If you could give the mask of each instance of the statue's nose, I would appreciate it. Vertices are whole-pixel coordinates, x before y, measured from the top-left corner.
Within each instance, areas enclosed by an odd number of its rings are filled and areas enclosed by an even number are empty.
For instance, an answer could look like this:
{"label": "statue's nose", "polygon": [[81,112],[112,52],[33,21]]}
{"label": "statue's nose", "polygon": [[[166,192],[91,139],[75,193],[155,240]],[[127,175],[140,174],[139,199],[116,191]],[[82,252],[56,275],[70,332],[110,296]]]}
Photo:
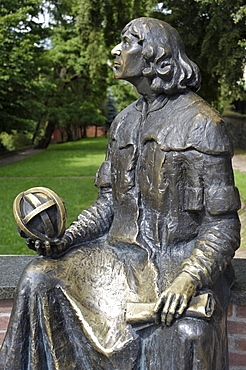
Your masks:
{"label": "statue's nose", "polygon": [[117,45],[111,50],[111,54],[114,56],[119,56],[121,52],[120,49],[120,44]]}

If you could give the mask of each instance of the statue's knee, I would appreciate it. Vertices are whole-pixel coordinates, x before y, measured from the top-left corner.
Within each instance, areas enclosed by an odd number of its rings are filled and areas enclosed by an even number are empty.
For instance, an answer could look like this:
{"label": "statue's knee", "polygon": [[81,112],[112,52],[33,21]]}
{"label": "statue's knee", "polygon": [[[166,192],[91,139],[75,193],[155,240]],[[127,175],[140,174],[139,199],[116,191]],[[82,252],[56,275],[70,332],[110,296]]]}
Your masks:
{"label": "statue's knee", "polygon": [[200,340],[207,339],[207,336],[210,331],[210,327],[209,323],[201,319],[181,319],[176,322],[177,331],[181,340],[184,341],[188,340],[189,341],[195,341]]}
{"label": "statue's knee", "polygon": [[[48,272],[50,271],[49,264],[50,263],[46,260],[41,258],[36,258],[24,269],[20,282],[20,287],[21,289],[27,287],[27,286],[32,289],[32,290],[37,289],[42,285],[43,287],[44,283],[47,287],[49,284],[50,277]],[[54,272],[53,270],[53,274],[54,276]]]}

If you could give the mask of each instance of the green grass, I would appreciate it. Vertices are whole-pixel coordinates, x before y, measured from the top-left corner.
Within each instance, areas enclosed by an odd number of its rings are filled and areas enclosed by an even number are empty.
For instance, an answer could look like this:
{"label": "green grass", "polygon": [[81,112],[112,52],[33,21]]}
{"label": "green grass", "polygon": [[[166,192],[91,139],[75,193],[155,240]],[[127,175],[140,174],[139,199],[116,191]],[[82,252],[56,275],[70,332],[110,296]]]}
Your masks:
{"label": "green grass", "polygon": [[234,151],[235,154],[239,154],[245,156],[246,158],[246,151],[245,150],[236,148]]}
{"label": "green grass", "polygon": [[29,254],[33,253],[25,246],[25,240],[18,235],[17,229],[12,210],[12,205],[15,198],[19,193],[32,187],[41,186],[47,187],[51,189],[64,199],[67,210],[68,216],[67,226],[75,219],[82,210],[87,208],[95,201],[97,194],[97,189],[93,186],[94,182],[94,176],[99,166],[104,159],[107,142],[107,138],[91,138],[76,142],[56,145],[52,145],[46,150],[33,156],[0,168],[0,236],[0,254]]}
{"label": "green grass", "polygon": [[234,171],[235,180],[236,186],[237,186],[239,190],[242,203],[242,207],[239,212],[240,219],[241,223],[241,248],[246,248],[246,174],[238,171]]}
{"label": "green grass", "polygon": [[244,203],[246,203],[246,174],[242,173],[238,171],[234,171],[235,183],[238,188],[239,189],[241,198]]}
{"label": "green grass", "polygon": [[0,172],[0,176],[5,177],[43,177],[66,176],[66,177],[73,176],[94,176],[100,163],[104,160],[107,140],[104,136],[99,138],[90,138],[75,142],[71,142],[63,144],[56,144],[50,145],[48,149],[43,152],[36,154],[35,156],[26,158],[18,162],[13,163],[7,166],[1,167]]}

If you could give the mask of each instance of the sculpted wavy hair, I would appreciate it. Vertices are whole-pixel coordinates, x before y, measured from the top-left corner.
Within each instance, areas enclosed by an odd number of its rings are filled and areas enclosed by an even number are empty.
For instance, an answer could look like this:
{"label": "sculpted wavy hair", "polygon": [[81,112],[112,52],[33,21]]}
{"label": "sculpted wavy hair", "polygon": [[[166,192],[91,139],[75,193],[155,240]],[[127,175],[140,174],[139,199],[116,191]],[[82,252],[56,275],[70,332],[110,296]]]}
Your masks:
{"label": "sculpted wavy hair", "polygon": [[168,95],[172,95],[176,93],[182,93],[187,88],[188,88],[196,92],[200,87],[201,78],[198,66],[187,57],[183,43],[177,31],[168,24],[160,20],[152,18],[141,17],[134,20],[127,24],[121,33],[123,34],[128,30],[131,34],[139,39],[139,44],[143,46],[142,53],[147,63],[147,67],[143,71],[143,75],[149,78],[151,82],[151,89],[157,93],[164,93]]}

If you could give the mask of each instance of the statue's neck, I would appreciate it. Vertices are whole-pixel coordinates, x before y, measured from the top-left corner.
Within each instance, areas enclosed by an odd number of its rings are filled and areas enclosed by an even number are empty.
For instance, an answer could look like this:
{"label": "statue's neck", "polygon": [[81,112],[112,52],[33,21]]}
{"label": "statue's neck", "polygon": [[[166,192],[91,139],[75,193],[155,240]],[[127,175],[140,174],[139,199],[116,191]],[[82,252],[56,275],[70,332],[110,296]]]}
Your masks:
{"label": "statue's neck", "polygon": [[135,81],[134,78],[131,82],[136,88],[138,92],[144,99],[146,103],[149,107],[154,103],[157,98],[159,94],[154,93],[151,89],[149,79],[143,76],[142,77],[138,77]]}

